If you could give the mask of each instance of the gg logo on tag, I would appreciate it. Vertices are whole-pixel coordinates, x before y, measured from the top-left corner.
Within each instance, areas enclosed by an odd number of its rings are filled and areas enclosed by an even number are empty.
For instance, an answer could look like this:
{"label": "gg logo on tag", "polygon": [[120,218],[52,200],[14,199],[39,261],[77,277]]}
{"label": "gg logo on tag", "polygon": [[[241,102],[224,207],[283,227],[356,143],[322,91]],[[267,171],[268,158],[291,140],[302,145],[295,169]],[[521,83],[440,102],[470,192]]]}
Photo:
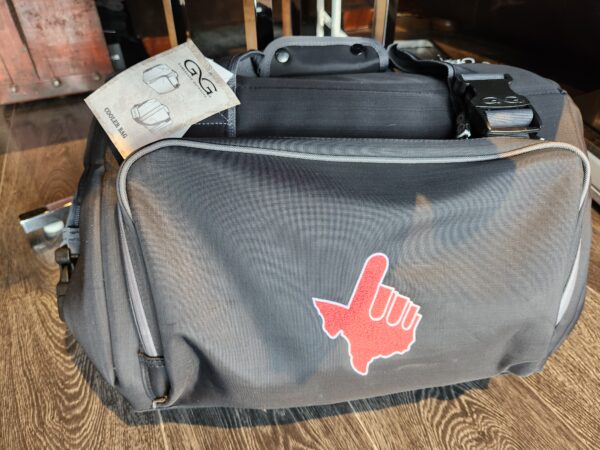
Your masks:
{"label": "gg logo on tag", "polygon": [[416,330],[421,320],[420,307],[391,287],[382,284],[388,269],[388,257],[381,253],[375,253],[366,260],[348,305],[320,299],[313,298],[313,303],[323,321],[323,329],[330,339],[336,339],[340,334],[346,339],[352,367],[358,374],[367,375],[370,363],[377,358],[388,358],[394,355],[400,355],[409,351],[416,338]]}
{"label": "gg logo on tag", "polygon": [[188,60],[184,61],[183,65],[187,71],[192,77],[197,76],[198,80],[198,84],[203,91],[209,96],[218,90],[215,85],[212,81],[207,78],[202,76],[202,71],[198,64],[192,60]]}
{"label": "gg logo on tag", "polygon": [[162,139],[182,137],[190,126],[214,115],[239,105],[239,101],[227,82],[233,77],[232,73],[215,62],[204,57],[192,40],[147,59],[118,74],[84,100],[123,158],[127,157],[134,151],[144,146]]}

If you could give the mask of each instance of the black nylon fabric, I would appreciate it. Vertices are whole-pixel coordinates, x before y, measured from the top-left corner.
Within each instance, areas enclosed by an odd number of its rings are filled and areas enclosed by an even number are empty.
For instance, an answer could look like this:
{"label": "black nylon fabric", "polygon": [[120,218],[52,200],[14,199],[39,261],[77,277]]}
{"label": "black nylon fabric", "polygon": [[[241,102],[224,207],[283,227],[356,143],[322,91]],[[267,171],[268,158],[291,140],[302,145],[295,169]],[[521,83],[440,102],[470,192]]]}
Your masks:
{"label": "black nylon fabric", "polygon": [[[553,334],[559,300],[575,255],[574,243],[579,240],[577,202],[581,192],[581,161],[574,155],[543,152],[511,159],[477,163],[416,166],[320,162],[261,156],[230,154],[188,148],[184,145],[151,153],[134,164],[128,177],[128,196],[152,288],[171,386],[169,406],[221,405],[268,408],[333,402],[492,376],[501,372],[530,373],[542,366]],[[325,336],[311,299],[316,296],[346,304],[364,258],[376,251],[384,251],[393,262],[387,282],[422,306],[423,322],[415,347],[406,355],[375,362],[368,377],[362,378],[350,368],[346,341]],[[169,261],[172,254],[178,255],[179,268],[172,272]],[[540,180],[554,180],[544,186]],[[552,198],[552,211],[546,208]]]}
{"label": "black nylon fabric", "polygon": [[[235,90],[241,104],[235,108],[235,130],[233,134],[228,132],[228,124],[225,111],[189,128],[186,137],[217,136],[286,136],[421,139],[452,139],[456,133],[455,115],[446,82],[426,75],[391,72],[300,76],[279,78],[238,77]],[[564,106],[565,94],[556,83],[524,70],[508,66],[485,64],[464,64],[455,66],[456,73],[508,73],[513,79],[511,87],[515,92],[527,96],[541,119],[542,127],[538,137],[554,140]]]}
{"label": "black nylon fabric", "polygon": [[[151,409],[157,390],[169,389],[162,407],[226,406],[268,408],[329,403],[489,377],[501,373],[528,374],[538,370],[571,330],[582,309],[590,244],[589,198],[579,211],[583,175],[581,158],[574,153],[550,150],[491,161],[431,164],[353,163],[309,159],[314,155],[391,157],[410,153],[411,158],[488,155],[519,147],[517,140],[442,141],[454,135],[454,119],[445,83],[423,75],[389,72],[259,78],[252,73],[252,57],[245,60],[244,69],[231,83],[242,103],[234,110],[224,111],[191,128],[187,136],[214,137],[213,143],[305,155],[306,159],[208,150],[184,140],[135,161],[124,185],[132,217],[117,200],[117,164],[108,152],[96,170],[88,171],[81,185],[81,253],[63,306],[67,324],[100,372],[139,410]],[[391,264],[385,282],[420,306],[423,318],[413,347],[405,354],[375,360],[367,377],[352,370],[346,340],[328,338],[312,301],[313,296],[346,305],[365,259],[376,251],[386,253]],[[456,66],[456,72],[510,73],[515,91],[528,97],[543,121],[541,137],[583,146],[582,120],[569,97],[553,82],[523,70],[505,66],[472,64]],[[138,355],[143,348],[126,287],[122,251],[124,238],[134,252],[134,269],[152,337],[160,354],[155,360]],[[573,294],[562,319],[556,323],[559,306],[580,242],[582,251]],[[124,213],[126,234],[120,237],[116,209]],[[147,361],[169,379],[152,380]]]}

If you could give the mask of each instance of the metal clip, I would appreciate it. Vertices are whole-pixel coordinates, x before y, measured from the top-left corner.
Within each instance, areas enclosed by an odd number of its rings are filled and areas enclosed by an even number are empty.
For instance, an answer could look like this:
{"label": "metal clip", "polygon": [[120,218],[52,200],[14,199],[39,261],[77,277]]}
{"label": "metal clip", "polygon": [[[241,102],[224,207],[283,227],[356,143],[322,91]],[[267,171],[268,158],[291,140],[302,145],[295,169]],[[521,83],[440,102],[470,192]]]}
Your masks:
{"label": "metal clip", "polygon": [[457,74],[454,89],[464,101],[463,123],[458,124],[457,134],[463,134],[466,129],[475,137],[527,135],[534,137],[541,127],[541,122],[537,113],[527,98],[513,91],[510,86],[512,79],[508,74]]}

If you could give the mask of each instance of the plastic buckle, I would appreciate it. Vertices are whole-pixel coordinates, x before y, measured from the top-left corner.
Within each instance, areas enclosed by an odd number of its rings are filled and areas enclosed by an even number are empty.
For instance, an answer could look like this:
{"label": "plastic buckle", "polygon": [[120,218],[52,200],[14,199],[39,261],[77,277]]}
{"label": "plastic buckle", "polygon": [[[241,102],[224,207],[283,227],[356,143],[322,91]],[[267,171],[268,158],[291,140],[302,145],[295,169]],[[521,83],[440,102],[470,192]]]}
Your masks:
{"label": "plastic buckle", "polygon": [[[461,74],[456,77],[455,89],[464,101],[464,111],[459,117],[457,123],[457,137],[464,137],[510,136],[519,135],[528,135],[533,138],[542,126],[539,116],[530,102],[526,97],[513,91],[510,86],[512,79],[509,74]],[[525,113],[528,109],[533,113],[529,125],[507,126],[498,126],[490,123],[488,113],[496,111],[502,111],[506,113],[505,122],[511,113]],[[521,115],[527,118],[527,114]]]}
{"label": "plastic buckle", "polygon": [[62,304],[63,300],[66,295],[72,272],[77,259],[77,255],[72,255],[69,249],[66,245],[59,248],[55,251],[55,262],[60,266],[59,278],[59,282],[57,283],[56,290],[59,313],[60,318],[64,321],[64,318],[62,312]]}

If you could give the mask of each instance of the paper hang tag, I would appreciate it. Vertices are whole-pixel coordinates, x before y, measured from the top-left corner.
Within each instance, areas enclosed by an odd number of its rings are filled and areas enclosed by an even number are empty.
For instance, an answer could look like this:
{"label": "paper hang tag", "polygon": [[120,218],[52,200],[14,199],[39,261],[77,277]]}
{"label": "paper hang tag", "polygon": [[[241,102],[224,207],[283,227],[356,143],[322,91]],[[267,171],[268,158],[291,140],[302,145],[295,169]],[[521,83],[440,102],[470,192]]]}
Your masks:
{"label": "paper hang tag", "polygon": [[213,66],[213,67],[218,75],[227,83],[233,77],[233,73],[229,71],[222,66],[217,63],[212,59],[208,58],[205,59]]}
{"label": "paper hang tag", "polygon": [[141,62],[119,74],[87,97],[85,101],[124,159],[135,150],[154,141],[170,137],[181,137],[190,126],[199,121],[239,104],[239,100],[223,78],[233,76],[227,70],[204,57],[198,48],[189,40],[183,44]]}

